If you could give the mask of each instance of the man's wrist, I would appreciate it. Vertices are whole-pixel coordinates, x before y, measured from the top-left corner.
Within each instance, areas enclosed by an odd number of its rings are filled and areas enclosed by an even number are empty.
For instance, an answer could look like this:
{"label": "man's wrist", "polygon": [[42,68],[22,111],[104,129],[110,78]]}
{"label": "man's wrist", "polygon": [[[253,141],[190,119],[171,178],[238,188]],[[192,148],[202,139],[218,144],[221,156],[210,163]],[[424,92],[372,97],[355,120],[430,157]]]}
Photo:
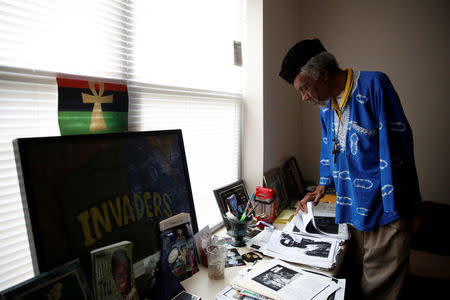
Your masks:
{"label": "man's wrist", "polygon": [[327,186],[323,185],[319,185],[316,187],[325,191],[327,188]]}
{"label": "man's wrist", "polygon": [[318,185],[318,187],[317,187],[321,195],[322,198],[324,195],[325,195],[327,187],[323,185]]}

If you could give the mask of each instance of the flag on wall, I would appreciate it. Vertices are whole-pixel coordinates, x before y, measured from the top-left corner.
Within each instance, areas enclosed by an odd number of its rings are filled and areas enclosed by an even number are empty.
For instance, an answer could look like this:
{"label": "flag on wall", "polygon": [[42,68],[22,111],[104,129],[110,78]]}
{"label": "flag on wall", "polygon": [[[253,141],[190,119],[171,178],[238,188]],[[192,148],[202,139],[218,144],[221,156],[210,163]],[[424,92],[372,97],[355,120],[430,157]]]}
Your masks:
{"label": "flag on wall", "polygon": [[58,88],[58,119],[61,135],[121,132],[126,132],[128,129],[128,93],[127,86],[123,84],[116,84],[93,80],[82,80],[61,78],[57,78]]}

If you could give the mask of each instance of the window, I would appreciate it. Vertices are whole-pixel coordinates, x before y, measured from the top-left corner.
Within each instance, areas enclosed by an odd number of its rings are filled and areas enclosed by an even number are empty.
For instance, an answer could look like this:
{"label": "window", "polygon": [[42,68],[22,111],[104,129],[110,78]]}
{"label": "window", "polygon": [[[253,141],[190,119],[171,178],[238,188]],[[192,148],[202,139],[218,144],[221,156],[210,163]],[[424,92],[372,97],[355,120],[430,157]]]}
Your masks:
{"label": "window", "polygon": [[107,0],[42,1],[24,0],[6,1],[0,0],[0,39],[3,46],[0,53],[0,291],[33,276],[33,271],[11,140],[22,137],[59,135],[57,115],[57,91],[56,78],[59,73],[127,80],[129,92],[129,131],[182,128],[199,229],[206,225],[215,226],[221,219],[212,190],[239,179],[240,175],[242,68],[233,65],[233,41],[242,41],[244,0],[195,0],[191,1]]}

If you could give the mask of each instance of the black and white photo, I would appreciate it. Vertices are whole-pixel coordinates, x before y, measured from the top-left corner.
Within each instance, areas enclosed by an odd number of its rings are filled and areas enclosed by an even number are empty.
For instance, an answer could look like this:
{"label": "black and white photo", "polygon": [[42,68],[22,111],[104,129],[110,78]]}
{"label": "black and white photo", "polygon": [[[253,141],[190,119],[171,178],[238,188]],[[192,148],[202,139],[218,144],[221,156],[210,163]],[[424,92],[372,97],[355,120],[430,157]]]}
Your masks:
{"label": "black and white photo", "polygon": [[281,289],[287,285],[295,279],[297,275],[301,276],[301,273],[295,271],[284,266],[277,265],[264,272],[253,278],[253,280],[273,290],[277,291]]}
{"label": "black and white photo", "polygon": [[292,248],[297,248],[301,251],[306,255],[311,256],[324,257],[324,258],[328,257],[331,249],[331,243],[326,241],[317,241],[310,238],[301,237],[300,240],[298,237],[285,232],[281,232],[281,237],[279,242],[281,246]]}

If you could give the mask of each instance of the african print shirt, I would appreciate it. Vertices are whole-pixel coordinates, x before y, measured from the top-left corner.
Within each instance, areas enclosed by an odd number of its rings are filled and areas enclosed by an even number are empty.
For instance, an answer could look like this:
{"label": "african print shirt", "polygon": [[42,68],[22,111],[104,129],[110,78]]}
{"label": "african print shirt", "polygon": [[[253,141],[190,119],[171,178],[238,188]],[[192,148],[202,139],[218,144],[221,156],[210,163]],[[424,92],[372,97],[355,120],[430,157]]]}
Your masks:
{"label": "african print shirt", "polygon": [[[355,72],[355,81],[349,97],[341,114],[343,118],[339,132],[334,119],[339,117],[333,109],[332,100],[320,111],[321,117],[322,134],[320,168],[320,184],[329,187],[335,187],[337,196],[336,213],[336,223],[349,223],[359,230],[369,231],[393,221],[403,214],[410,214],[416,211],[421,201],[416,169],[414,160],[412,131],[404,113],[398,96],[387,76],[380,72]],[[340,143],[340,150],[334,163],[333,145],[335,137]]]}

